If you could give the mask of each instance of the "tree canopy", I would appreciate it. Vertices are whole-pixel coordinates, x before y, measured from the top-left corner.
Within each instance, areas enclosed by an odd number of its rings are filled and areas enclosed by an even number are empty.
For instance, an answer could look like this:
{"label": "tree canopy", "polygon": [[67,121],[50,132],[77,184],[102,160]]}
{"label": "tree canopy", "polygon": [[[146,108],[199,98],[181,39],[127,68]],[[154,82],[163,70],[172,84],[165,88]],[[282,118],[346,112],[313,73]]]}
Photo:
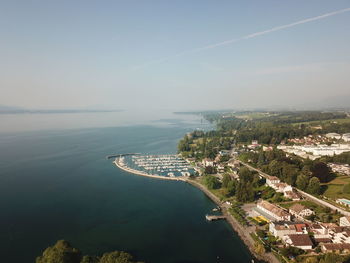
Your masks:
{"label": "tree canopy", "polygon": [[108,253],[103,254],[102,257],[90,256],[83,256],[79,249],[72,247],[70,243],[64,240],[59,240],[55,245],[46,249],[41,256],[37,257],[36,263],[136,263],[131,255],[125,252],[120,251],[116,251]]}

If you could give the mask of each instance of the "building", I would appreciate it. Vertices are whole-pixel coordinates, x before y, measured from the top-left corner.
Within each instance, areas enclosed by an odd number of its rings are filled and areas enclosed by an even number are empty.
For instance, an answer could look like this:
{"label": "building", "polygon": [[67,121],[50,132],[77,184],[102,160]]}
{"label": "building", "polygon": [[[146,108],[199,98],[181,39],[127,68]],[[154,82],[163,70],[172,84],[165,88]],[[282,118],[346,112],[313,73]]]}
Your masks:
{"label": "building", "polygon": [[294,201],[296,201],[301,200],[301,196],[298,192],[294,191],[288,191],[284,192],[284,197],[285,197]]}
{"label": "building", "polygon": [[[311,224],[309,227],[309,231],[313,233],[315,239],[327,239],[331,240],[329,235],[328,232],[328,227],[327,229],[324,225],[318,224]],[[320,240],[319,242],[321,242]]]}
{"label": "building", "polygon": [[215,162],[214,164],[214,161],[208,158],[204,158],[206,159],[203,159],[202,164],[206,167],[210,166],[214,166]]}
{"label": "building", "polygon": [[283,193],[287,191],[293,191],[293,190],[292,186],[289,185],[285,183],[278,183],[276,184],[272,185],[274,186],[270,186],[276,190],[276,192],[280,192]]}
{"label": "building", "polygon": [[282,239],[285,235],[294,234],[296,234],[296,229],[294,225],[294,223],[287,221],[282,221],[280,222],[270,222],[269,227],[269,232],[274,236]]}
{"label": "building", "polygon": [[331,169],[333,172],[338,173],[344,174],[350,176],[350,166],[347,164],[340,164],[332,163],[328,163],[328,165]]}
{"label": "building", "polygon": [[302,219],[306,218],[305,217],[313,215],[314,213],[313,211],[298,203],[293,205],[289,208],[289,213],[297,218]]}
{"label": "building", "polygon": [[257,207],[258,211],[260,210],[264,213],[268,215],[273,219],[276,221],[290,221],[291,218],[289,213],[283,209],[275,205],[263,200],[261,200],[257,203]]}
{"label": "building", "polygon": [[350,133],[347,133],[342,135],[342,139],[346,142],[350,142]]}
{"label": "building", "polygon": [[329,236],[332,240],[333,243],[346,243],[350,244],[350,232],[349,228],[345,227],[340,227],[338,226],[331,229],[329,229]]}
{"label": "building", "polygon": [[285,243],[291,246],[306,250],[311,250],[313,246],[313,244],[308,234],[292,234],[285,236],[283,239]]}
{"label": "building", "polygon": [[240,166],[240,162],[237,160],[231,160],[228,162],[228,166],[232,168],[239,168]]}
{"label": "building", "polygon": [[350,226],[350,217],[348,216],[343,216],[345,217],[341,217],[340,220],[339,225],[342,226],[348,226],[346,227]]}
{"label": "building", "polygon": [[336,133],[327,133],[325,136],[328,138],[340,140],[339,139],[343,138],[342,137],[340,134]]}
{"label": "building", "polygon": [[328,243],[324,243],[320,245],[322,252],[327,253],[331,252],[334,253],[349,253],[350,251],[350,244],[340,244]]}
{"label": "building", "polygon": [[307,234],[307,225],[303,223],[296,223],[288,221],[281,221],[279,222],[271,222],[269,225],[269,232],[276,237],[282,239],[284,236],[294,234]]}
{"label": "building", "polygon": [[272,176],[266,176],[266,184],[271,187],[272,187],[272,185],[279,183],[280,183],[280,179],[278,177]]}

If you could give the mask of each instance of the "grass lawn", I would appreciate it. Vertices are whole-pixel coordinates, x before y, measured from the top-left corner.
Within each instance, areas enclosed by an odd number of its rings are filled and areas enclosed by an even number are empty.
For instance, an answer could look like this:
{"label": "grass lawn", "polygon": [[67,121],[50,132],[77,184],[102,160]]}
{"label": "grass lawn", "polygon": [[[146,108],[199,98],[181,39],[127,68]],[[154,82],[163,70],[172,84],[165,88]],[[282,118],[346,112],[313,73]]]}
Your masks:
{"label": "grass lawn", "polygon": [[316,125],[321,124],[319,125],[333,123],[333,122],[340,123],[346,123],[350,122],[350,118],[341,118],[343,119],[338,119],[322,120],[318,120],[306,122],[303,122],[293,123],[293,125],[307,124],[310,125]]}
{"label": "grass lawn", "polygon": [[337,177],[328,183],[326,184],[321,184],[323,185],[321,186],[326,188],[323,194],[325,196],[332,199],[345,198],[350,199],[350,194],[342,193],[342,191],[344,184],[346,184],[350,183],[350,177],[348,176],[337,176]]}

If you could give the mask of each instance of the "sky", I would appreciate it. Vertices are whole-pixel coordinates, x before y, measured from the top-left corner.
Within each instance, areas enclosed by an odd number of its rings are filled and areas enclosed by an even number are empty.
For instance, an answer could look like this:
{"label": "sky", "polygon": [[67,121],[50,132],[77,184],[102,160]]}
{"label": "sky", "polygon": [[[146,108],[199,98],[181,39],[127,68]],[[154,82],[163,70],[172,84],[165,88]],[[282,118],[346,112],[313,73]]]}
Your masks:
{"label": "sky", "polygon": [[278,107],[349,106],[350,94],[350,0],[295,0],[291,1],[269,0],[242,0],[218,1],[194,0],[154,1],[150,0],[100,1],[81,0],[71,1],[1,0],[0,5],[0,105],[16,106],[35,109],[97,108],[102,109],[166,109],[178,111],[241,108]]}

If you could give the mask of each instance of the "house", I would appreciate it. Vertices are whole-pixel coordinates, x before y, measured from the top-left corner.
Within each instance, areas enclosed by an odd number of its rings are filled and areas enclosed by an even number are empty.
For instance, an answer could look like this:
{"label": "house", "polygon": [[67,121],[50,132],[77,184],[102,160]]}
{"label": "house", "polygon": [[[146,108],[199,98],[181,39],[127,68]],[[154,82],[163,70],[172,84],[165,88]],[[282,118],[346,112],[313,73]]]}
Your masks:
{"label": "house", "polygon": [[206,159],[203,159],[202,164],[206,167],[210,166],[214,166],[215,162],[214,164],[214,161],[208,158],[204,158]]}
{"label": "house", "polygon": [[292,186],[289,185],[285,183],[278,183],[276,184],[272,185],[274,186],[270,186],[276,190],[276,192],[280,192],[283,193],[287,191],[293,191],[293,190]]}
{"label": "house", "polygon": [[339,223],[340,226],[350,226],[350,217],[348,216],[343,216],[345,217],[341,217]]}
{"label": "house", "polygon": [[315,239],[330,239],[330,236],[328,234],[328,227],[327,229],[324,225],[318,224],[311,224],[309,227],[309,231],[313,233]]}
{"label": "house", "polygon": [[285,243],[291,246],[306,250],[311,250],[313,246],[313,244],[308,234],[292,234],[285,236],[283,239]]}
{"label": "house", "polygon": [[274,176],[266,176],[266,184],[271,187],[272,187],[272,185],[279,183],[280,183],[280,179],[278,177]]}
{"label": "house", "polygon": [[228,162],[228,166],[232,168],[239,168],[240,166],[240,162],[236,160],[231,160]]}
{"label": "house", "polygon": [[292,234],[296,234],[296,229],[294,225],[294,223],[287,221],[283,221],[279,222],[270,222],[269,227],[269,231],[273,236],[278,237],[282,239],[285,235]]}
{"label": "house", "polygon": [[285,191],[284,193],[284,197],[285,197],[294,201],[296,201],[301,200],[301,196],[298,192],[292,191]]}
{"label": "house", "polygon": [[350,133],[347,133],[342,135],[342,139],[346,142],[350,142]]}
{"label": "house", "polygon": [[264,200],[260,200],[257,204],[257,209],[268,215],[273,219],[276,221],[290,221],[291,217],[289,213],[283,209],[279,207]]}
{"label": "house", "polygon": [[350,229],[346,227],[338,227],[338,226],[329,230],[329,235],[333,242],[334,243],[346,243],[350,244]]}
{"label": "house", "polygon": [[297,218],[302,219],[306,218],[305,217],[313,215],[314,213],[313,211],[298,203],[297,203],[293,205],[289,208],[289,213]]}
{"label": "house", "polygon": [[328,133],[325,135],[327,138],[336,139],[341,139],[342,136],[340,134],[336,133]]}
{"label": "house", "polygon": [[345,244],[337,243],[339,244],[329,243],[323,243],[322,245],[321,243],[321,248],[322,252],[326,253],[330,252],[337,253],[342,253],[346,252],[346,253],[350,252],[350,244]]}
{"label": "house", "polygon": [[223,172],[225,171],[225,165],[223,164],[218,164],[217,168],[218,172],[222,173]]}

